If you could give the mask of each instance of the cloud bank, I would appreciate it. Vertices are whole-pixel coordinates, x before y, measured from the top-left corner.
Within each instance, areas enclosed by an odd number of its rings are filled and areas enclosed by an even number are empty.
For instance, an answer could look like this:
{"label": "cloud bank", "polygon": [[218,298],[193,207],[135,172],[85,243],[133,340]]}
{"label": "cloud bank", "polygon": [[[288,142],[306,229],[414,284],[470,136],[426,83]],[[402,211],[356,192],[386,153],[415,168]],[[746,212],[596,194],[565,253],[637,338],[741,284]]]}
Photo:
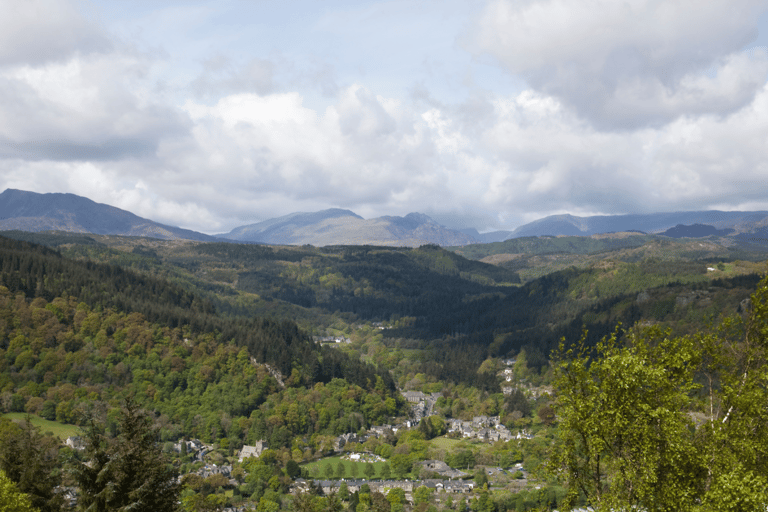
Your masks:
{"label": "cloud bank", "polygon": [[[768,209],[768,162],[764,154],[768,135],[768,54],[761,47],[745,51],[760,33],[764,2],[678,2],[570,0],[459,2],[456,7],[466,19],[450,18],[428,28],[453,32],[415,36],[414,27],[395,17],[352,16],[332,3],[311,30],[302,25],[307,41],[281,50],[246,46],[239,56],[224,46],[202,49],[191,40],[121,35],[92,4],[61,0],[23,2],[0,0],[0,58],[0,188],[80,194],[165,223],[212,233],[296,211],[311,211],[332,207],[349,208],[366,218],[422,211],[461,228],[506,229],[552,213],[600,214],[709,209]],[[381,31],[370,38],[383,45],[397,37],[396,28],[407,31],[409,41],[455,41],[451,47],[434,47],[435,58],[420,61],[412,79],[393,68],[391,80],[401,82],[400,89],[379,82],[383,71],[372,74],[312,37]],[[387,2],[359,12],[402,12],[404,17],[448,16],[437,2],[421,3],[412,13],[407,3]],[[169,12],[125,13],[136,27],[150,27]],[[432,96],[450,75],[461,94],[449,102]],[[391,60],[415,66],[404,45],[393,43]],[[358,26],[335,31],[329,24],[352,19]],[[203,2],[206,12],[217,12],[216,4]],[[429,45],[410,52],[430,54]],[[509,80],[496,81],[495,69]]]}

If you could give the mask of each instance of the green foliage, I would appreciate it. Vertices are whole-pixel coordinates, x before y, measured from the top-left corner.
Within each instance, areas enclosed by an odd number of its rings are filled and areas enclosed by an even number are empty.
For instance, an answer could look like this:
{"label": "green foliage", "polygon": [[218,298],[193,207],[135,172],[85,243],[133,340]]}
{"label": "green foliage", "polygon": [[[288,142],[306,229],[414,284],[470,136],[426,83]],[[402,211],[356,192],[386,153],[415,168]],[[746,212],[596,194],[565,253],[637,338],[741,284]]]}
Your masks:
{"label": "green foliage", "polygon": [[291,460],[287,461],[285,469],[287,475],[294,479],[301,475],[301,469],[299,465],[295,461],[291,459]]}
{"label": "green foliage", "polygon": [[34,426],[29,419],[18,425],[4,418],[0,422],[0,468],[8,479],[14,483],[19,491],[27,495],[32,506],[44,512],[59,510],[63,502],[61,496],[54,492],[54,488],[62,482],[59,466],[59,441],[51,436],[41,434],[39,428]]}
{"label": "green foliage", "polygon": [[413,460],[410,454],[397,453],[397,454],[393,455],[389,462],[392,471],[398,479],[403,479],[406,475],[410,473],[413,465]]}
{"label": "green foliage", "polygon": [[73,461],[73,473],[80,490],[79,506],[84,510],[96,512],[103,511],[176,511],[180,489],[176,481],[176,474],[170,469],[156,444],[156,433],[152,429],[150,420],[133,401],[127,400],[121,412],[119,431],[116,438],[107,437],[102,427],[93,422],[86,434],[85,462]]}
{"label": "green foliage", "polygon": [[[267,439],[272,447],[287,446],[293,436],[310,432],[339,434],[381,421],[391,412],[386,405],[393,393],[377,378],[374,393],[339,379],[317,384],[311,389],[301,387],[283,390],[264,366],[254,365],[248,349],[229,343],[219,344],[212,334],[188,335],[180,328],[173,329],[150,323],[140,314],[124,314],[109,310],[97,312],[73,299],[54,298],[50,303],[41,298],[29,301],[0,287],[0,334],[12,340],[0,355],[1,380],[6,389],[0,404],[36,411],[51,408],[60,423],[74,423],[96,401],[105,401],[131,393],[142,406],[164,414],[163,440],[175,440],[182,434],[212,442],[225,439],[242,444],[252,444],[260,439]],[[333,350],[334,356],[317,365],[328,363],[331,372],[352,377],[357,373],[356,367],[343,364],[347,356]],[[26,350],[36,353],[33,363],[21,368],[14,366],[18,355]],[[60,429],[59,424],[45,423],[44,428],[66,436],[71,434]],[[66,321],[60,321],[50,309],[50,304],[67,313]],[[369,381],[364,371],[353,378]]]}
{"label": "green foliage", "polygon": [[[91,342],[97,345],[108,342],[111,335],[119,336],[116,342],[133,341],[132,332],[112,333],[112,321],[97,314],[99,310],[138,314],[140,321],[156,322],[170,329],[183,329],[183,335],[187,337],[217,334],[215,341],[244,347],[257,363],[270,363],[286,375],[291,375],[293,368],[301,369],[309,382],[329,382],[334,378],[344,378],[364,388],[381,378],[385,392],[394,393],[395,387],[390,375],[348,357],[340,351],[318,346],[290,320],[279,321],[254,317],[253,310],[238,318],[226,318],[218,314],[214,305],[216,294],[205,293],[206,299],[195,290],[186,289],[164,278],[113,265],[70,260],[49,249],[0,237],[0,289],[13,299],[9,305],[18,311],[21,307],[14,298],[21,292],[27,299],[47,301],[39,307],[46,310],[22,323],[44,323],[47,327],[37,334],[44,346],[55,342],[69,352],[76,352]],[[14,360],[7,362],[23,368],[40,362],[34,351],[17,350],[13,352]],[[130,349],[129,355],[139,357],[146,354],[148,340],[142,338],[140,346],[121,346],[122,351]],[[59,334],[63,326],[65,331],[74,328],[75,335],[67,337]],[[78,315],[78,303],[92,310]],[[13,323],[0,324],[0,328],[13,329]],[[204,372],[200,378],[204,382],[213,375]],[[69,297],[76,297],[74,305]]]}
{"label": "green foliage", "polygon": [[38,510],[33,507],[29,498],[26,494],[20,491],[15,483],[5,475],[4,471],[0,471],[0,509],[4,512],[35,512]]}
{"label": "green foliage", "polygon": [[[600,342],[591,353],[584,348],[560,351],[557,387],[558,442],[550,462],[568,484],[570,505],[577,504],[580,494],[597,510],[636,508],[648,510],[764,510],[768,501],[765,475],[768,470],[768,450],[761,441],[768,433],[768,414],[763,406],[768,400],[768,280],[762,282],[752,298],[752,311],[745,325],[736,320],[726,322],[716,331],[699,333],[695,336],[675,337],[660,329],[632,330],[621,340],[618,333]],[[702,408],[699,421],[693,421],[697,406]]]}
{"label": "green foliage", "polygon": [[431,489],[423,485],[422,485],[413,490],[413,498],[415,504],[428,503],[431,501],[433,493],[433,489]]}
{"label": "green foliage", "polygon": [[653,238],[653,236],[643,235],[633,235],[613,238],[609,237],[594,237],[572,236],[554,237],[544,236],[540,237],[534,236],[514,238],[506,241],[483,244],[472,244],[454,249],[455,252],[473,260],[479,260],[495,254],[512,254],[543,255],[559,253],[580,254],[600,253],[625,248],[640,247]]}
{"label": "green foliage", "polygon": [[453,468],[462,469],[470,469],[474,467],[475,463],[475,457],[473,452],[469,448],[456,451],[447,454],[445,462]]}
{"label": "green foliage", "polygon": [[480,469],[475,472],[474,479],[475,485],[482,490],[483,486],[488,486],[488,477],[486,472],[484,469]]}
{"label": "green foliage", "polygon": [[387,500],[392,504],[406,504],[406,498],[405,491],[400,488],[393,488],[388,491],[387,496]]}

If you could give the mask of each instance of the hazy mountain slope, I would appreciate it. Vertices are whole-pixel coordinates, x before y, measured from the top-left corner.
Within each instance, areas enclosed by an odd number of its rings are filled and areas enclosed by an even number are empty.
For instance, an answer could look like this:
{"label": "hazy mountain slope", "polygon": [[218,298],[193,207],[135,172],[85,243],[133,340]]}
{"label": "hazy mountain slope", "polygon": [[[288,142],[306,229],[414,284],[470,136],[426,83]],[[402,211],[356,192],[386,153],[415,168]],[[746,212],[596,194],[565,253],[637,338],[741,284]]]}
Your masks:
{"label": "hazy mountain slope", "polygon": [[602,233],[629,231],[640,231],[648,233],[660,233],[680,225],[691,225],[698,224],[711,226],[717,229],[734,229],[736,233],[750,232],[759,226],[764,226],[768,220],[768,212],[763,211],[753,212],[726,212],[713,210],[709,211],[681,212],[606,216],[581,217],[570,215],[561,215],[549,216],[519,227],[512,232],[512,237],[551,235],[584,236]]}
{"label": "hazy mountain slope", "polygon": [[[452,248],[456,253],[468,258],[502,266],[518,273],[524,282],[570,267],[585,268],[604,259],[628,262],[639,262],[648,259],[663,261],[677,259],[682,260],[711,261],[715,260],[732,261],[736,260],[759,261],[768,257],[767,235],[762,244],[754,240],[758,235],[742,235],[749,238],[710,235],[706,238],[692,237],[678,238],[666,235],[655,235],[628,232],[582,236],[550,236],[513,238],[503,242],[470,245]],[[673,235],[681,231],[695,234],[710,233],[716,229],[710,226],[698,227],[679,226],[672,231]]]}
{"label": "hazy mountain slope", "polygon": [[228,233],[217,235],[221,238],[238,241],[284,244],[296,244],[296,232],[306,227],[324,223],[330,220],[338,220],[347,218],[363,220],[352,211],[340,209],[330,209],[311,213],[299,212],[253,224],[237,227]]}
{"label": "hazy mountain slope", "polygon": [[461,232],[448,229],[425,215],[414,212],[403,217],[387,216],[366,220],[348,210],[332,209],[311,213],[297,213],[251,225],[239,227],[230,232],[219,237],[238,241],[277,244],[326,246],[333,245],[359,245],[404,246],[416,247],[427,244],[448,245],[458,246],[476,242],[474,238]]}
{"label": "hazy mountain slope", "polygon": [[726,236],[735,231],[733,228],[727,228],[719,230],[714,227],[709,225],[695,224],[688,226],[680,224],[663,232],[663,235],[673,238],[699,238],[711,236]]}
{"label": "hazy mountain slope", "polygon": [[214,241],[214,237],[193,231],[165,225],[139,217],[127,211],[72,194],[55,193],[43,194],[12,189],[7,189],[0,196],[0,230],[16,230],[36,232],[43,231],[63,231],[80,233],[111,234],[129,236],[143,236],[164,239],[186,239],[204,241]]}

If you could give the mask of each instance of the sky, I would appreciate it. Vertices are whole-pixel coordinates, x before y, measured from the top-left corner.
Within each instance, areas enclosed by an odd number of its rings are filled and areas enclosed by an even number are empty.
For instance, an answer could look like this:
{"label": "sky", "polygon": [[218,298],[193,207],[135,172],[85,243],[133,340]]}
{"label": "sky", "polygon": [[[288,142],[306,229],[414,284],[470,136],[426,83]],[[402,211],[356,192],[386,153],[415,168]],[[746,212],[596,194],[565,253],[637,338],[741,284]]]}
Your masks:
{"label": "sky", "polygon": [[452,228],[509,229],[551,214],[600,215],[701,210],[768,210],[768,1],[736,0],[393,0],[389,1],[147,0],[0,0],[0,188],[77,194],[167,224],[212,234],[291,213],[344,207],[366,218],[421,212]]}

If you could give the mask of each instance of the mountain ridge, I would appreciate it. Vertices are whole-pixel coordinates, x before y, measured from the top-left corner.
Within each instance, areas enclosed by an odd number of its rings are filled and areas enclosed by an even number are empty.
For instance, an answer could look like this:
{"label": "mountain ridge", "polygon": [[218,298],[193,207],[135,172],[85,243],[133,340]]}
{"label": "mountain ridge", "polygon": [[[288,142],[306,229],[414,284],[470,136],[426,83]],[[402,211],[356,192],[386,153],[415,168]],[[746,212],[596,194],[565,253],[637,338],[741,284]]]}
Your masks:
{"label": "mountain ridge", "polygon": [[109,234],[119,234],[129,236],[144,236],[162,239],[185,239],[201,241],[216,241],[215,237],[189,230],[158,223],[113,206],[95,202],[87,198],[69,193],[52,193],[42,194],[14,189],[7,189],[0,194],[0,230],[16,230],[33,232],[50,231],[62,231],[80,233]]}
{"label": "mountain ridge", "polygon": [[676,237],[702,237],[708,233],[760,244],[768,240],[768,211],[722,211],[716,210],[580,217],[568,214],[552,215],[518,227],[512,231],[499,231],[480,233],[474,228],[452,229],[440,224],[425,214],[415,212],[402,216],[387,216],[365,219],[350,210],[334,208],[313,212],[298,212],[234,228],[228,233],[209,235],[160,223],[140,217],[130,212],[71,193],[54,193],[42,194],[8,188],[0,194],[0,230],[17,230],[30,232],[53,231],[150,237],[160,239],[184,239],[200,241],[222,241],[279,245],[311,245],[318,246],[341,245],[417,246],[429,244],[451,247],[497,242],[529,236],[587,236],[619,232],[638,232]]}
{"label": "mountain ridge", "polygon": [[329,209],[311,213],[296,213],[233,229],[228,233],[217,235],[218,237],[234,241],[272,244],[325,246],[334,245],[362,245],[407,246],[415,247],[428,244],[436,244],[441,246],[464,245],[477,242],[472,236],[444,227],[423,213],[410,213],[403,217],[395,216],[384,216],[372,219],[365,219],[349,210]]}
{"label": "mountain ridge", "polygon": [[704,210],[703,211],[665,212],[648,214],[606,215],[582,217],[566,214],[548,216],[518,227],[512,231],[510,238],[518,238],[528,236],[589,236],[597,234],[613,232],[640,231],[645,233],[662,234],[666,231],[679,226],[704,225],[711,226],[717,230],[733,229],[735,234],[750,233],[757,227],[768,223],[768,211],[736,211]]}
{"label": "mountain ridge", "polygon": [[11,189],[0,192],[0,231],[16,230],[30,232],[57,231],[106,235],[139,236],[168,240],[181,239],[212,242],[219,241],[258,243],[274,245],[371,245],[416,247],[427,244],[448,245],[464,245],[477,242],[474,238],[441,225],[424,214],[412,213],[403,217],[389,216],[366,220],[349,210],[335,208],[316,212],[299,212],[249,225],[237,227],[228,233],[214,236],[163,224],[140,217],[130,212],[71,193],[40,193]]}

